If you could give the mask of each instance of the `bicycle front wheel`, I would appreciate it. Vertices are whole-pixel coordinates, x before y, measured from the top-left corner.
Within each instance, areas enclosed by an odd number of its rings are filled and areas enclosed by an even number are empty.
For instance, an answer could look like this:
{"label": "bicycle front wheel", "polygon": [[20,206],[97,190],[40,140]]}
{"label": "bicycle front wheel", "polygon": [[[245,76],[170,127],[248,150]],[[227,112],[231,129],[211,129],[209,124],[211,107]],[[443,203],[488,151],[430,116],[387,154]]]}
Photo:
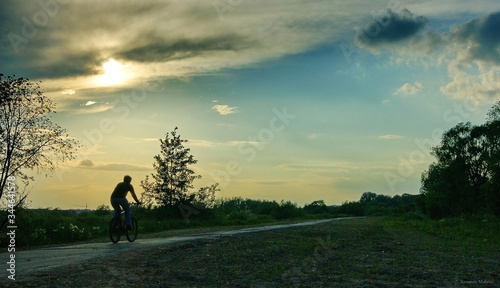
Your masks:
{"label": "bicycle front wheel", "polygon": [[133,242],[136,240],[138,233],[138,225],[137,220],[133,215],[132,218],[132,229],[126,231],[126,236],[129,242]]}
{"label": "bicycle front wheel", "polygon": [[121,235],[121,219],[114,217],[111,221],[109,227],[109,233],[110,239],[113,243],[117,243],[120,239]]}

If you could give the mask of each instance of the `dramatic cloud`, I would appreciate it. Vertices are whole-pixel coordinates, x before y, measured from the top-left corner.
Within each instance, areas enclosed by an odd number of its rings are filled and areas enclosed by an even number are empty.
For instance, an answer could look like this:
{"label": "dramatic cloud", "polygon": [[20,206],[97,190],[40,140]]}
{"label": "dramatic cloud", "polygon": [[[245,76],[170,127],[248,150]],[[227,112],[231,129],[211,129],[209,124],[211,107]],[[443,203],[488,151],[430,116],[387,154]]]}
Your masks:
{"label": "dramatic cloud", "polygon": [[455,44],[463,46],[463,61],[480,61],[493,63],[500,66],[500,12],[494,12],[489,15],[471,20],[465,24],[453,27],[451,31],[451,39]]}
{"label": "dramatic cloud", "polygon": [[[495,82],[499,73],[489,74],[492,64],[500,64],[499,48],[500,38],[498,31],[500,13],[496,12],[454,27],[449,33],[429,29],[429,22],[471,11],[478,15],[492,9],[493,4],[479,6],[469,1],[455,1],[443,4],[429,1],[389,4],[386,0],[370,1],[359,0],[345,1],[332,1],[318,0],[313,3],[298,0],[282,1],[243,1],[228,10],[218,10],[211,1],[164,1],[148,0],[124,3],[119,1],[76,0],[72,1],[37,1],[15,5],[8,1],[0,2],[0,61],[4,73],[20,75],[34,79],[44,79],[44,88],[58,94],[71,90],[72,95],[85,89],[101,87],[135,85],[140,81],[168,78],[188,79],[192,76],[215,72],[225,69],[246,67],[287,55],[306,52],[316,48],[352,40],[352,30],[357,30],[354,41],[361,47],[378,54],[383,48],[391,49],[405,61],[417,57],[430,57],[429,63],[450,63],[450,74],[454,84],[443,88],[442,93],[456,95],[465,82],[483,83],[487,90],[479,93],[494,95],[497,88]],[[104,65],[114,58],[121,65],[128,76],[127,81],[97,81],[105,72]],[[459,74],[465,69],[463,65],[472,61],[480,62],[480,77],[475,79]],[[370,21],[362,22],[370,14],[374,14]],[[46,7],[49,2],[56,6]],[[383,11],[376,14],[372,11]]]}
{"label": "dramatic cloud", "polygon": [[[324,43],[338,41],[344,31],[349,30],[354,20],[348,12],[357,4],[344,1],[318,1],[313,5],[297,0],[289,0],[286,4],[280,1],[245,1],[227,11],[218,11],[210,1],[165,1],[145,0],[140,2],[100,1],[95,0],[81,1],[55,2],[57,6],[42,8],[43,0],[23,5],[9,5],[0,2],[2,34],[0,38],[0,60],[6,72],[37,79],[51,79],[75,83],[70,88],[74,90],[95,87],[96,83],[86,79],[104,73],[103,65],[112,58],[126,66],[132,78],[174,77],[179,78],[217,71],[221,69],[243,67],[289,54],[304,52]],[[381,4],[371,3],[364,9],[374,9]],[[126,81],[120,85],[129,85],[135,81]],[[55,84],[50,89],[62,86]]]}
{"label": "dramatic cloud", "polygon": [[413,15],[409,10],[405,9],[398,13],[389,9],[386,13],[376,18],[365,26],[364,29],[359,30],[356,35],[356,41],[362,46],[369,48],[378,48],[382,46],[397,43],[399,43],[412,37],[422,30],[428,22],[427,18]]}
{"label": "dramatic cloud", "polygon": [[498,32],[500,29],[500,12],[495,12],[485,16],[473,19],[462,25],[454,26],[451,30],[450,34],[442,37],[449,39],[447,53],[453,57],[449,62],[449,75],[453,80],[441,88],[441,92],[459,99],[467,99],[474,98],[475,102],[480,103],[500,97],[500,36]]}
{"label": "dramatic cloud", "polygon": [[183,59],[218,51],[232,51],[236,52],[256,45],[246,40],[242,36],[236,35],[221,35],[219,36],[206,38],[192,39],[174,39],[170,41],[160,39],[149,44],[139,43],[140,46],[131,48],[125,51],[117,53],[116,55],[119,59],[140,62],[159,62]]}
{"label": "dramatic cloud", "polygon": [[[441,32],[431,29],[423,31],[429,21],[424,16],[416,16],[407,10],[397,13],[389,10],[387,14],[374,19],[355,35],[358,46],[374,53],[379,53],[384,49],[391,52],[397,63],[419,63],[429,67],[432,66],[447,65],[450,82],[440,87],[440,92],[457,99],[469,99],[477,105],[488,103],[493,99],[500,97],[500,33],[500,12],[493,12],[488,15],[475,18],[465,23],[452,26],[448,32]],[[413,95],[417,93],[423,88],[420,83],[416,82],[414,84],[406,83],[396,91],[393,95]]]}

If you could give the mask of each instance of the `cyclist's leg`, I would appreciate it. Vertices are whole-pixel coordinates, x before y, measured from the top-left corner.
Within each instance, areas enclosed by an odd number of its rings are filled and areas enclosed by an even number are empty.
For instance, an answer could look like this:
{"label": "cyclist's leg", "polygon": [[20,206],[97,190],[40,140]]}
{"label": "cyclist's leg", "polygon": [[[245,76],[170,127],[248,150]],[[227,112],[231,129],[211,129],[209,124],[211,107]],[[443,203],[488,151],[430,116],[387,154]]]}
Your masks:
{"label": "cyclist's leg", "polygon": [[[111,204],[115,211],[113,220],[119,218],[121,214],[121,202],[119,198],[112,198],[111,200]],[[115,224],[114,222],[113,224]]]}
{"label": "cyclist's leg", "polygon": [[[115,214],[116,216],[118,212],[118,216],[119,216],[121,212],[121,209],[122,207],[125,212],[125,222],[127,226],[131,226],[132,225],[131,216],[131,212],[130,205],[127,199],[125,198],[112,198],[112,202],[113,208],[115,208]],[[116,205],[119,209],[119,210],[116,208],[115,207]]]}
{"label": "cyclist's leg", "polygon": [[131,227],[132,225],[131,214],[131,210],[130,205],[127,199],[125,198],[120,199],[121,203],[120,203],[123,208],[125,212],[125,224],[128,226],[126,227]]}
{"label": "cyclist's leg", "polygon": [[131,211],[130,205],[127,200],[128,199],[125,199],[127,202],[125,209],[125,222],[128,228],[132,226]]}

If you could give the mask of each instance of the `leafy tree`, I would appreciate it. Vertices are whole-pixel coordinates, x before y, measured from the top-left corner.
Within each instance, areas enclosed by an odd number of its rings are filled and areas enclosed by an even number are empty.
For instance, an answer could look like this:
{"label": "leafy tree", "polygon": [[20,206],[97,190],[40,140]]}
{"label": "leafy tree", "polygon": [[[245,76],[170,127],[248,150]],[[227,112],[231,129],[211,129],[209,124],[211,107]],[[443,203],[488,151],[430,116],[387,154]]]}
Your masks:
{"label": "leafy tree", "polygon": [[500,100],[498,100],[491,108],[488,112],[487,115],[487,122],[489,123],[500,120]]}
{"label": "leafy tree", "polygon": [[102,216],[110,215],[111,213],[110,207],[108,205],[102,204],[103,205],[98,206],[94,213],[95,215]]}
{"label": "leafy tree", "polygon": [[362,203],[353,201],[346,201],[342,203],[342,205],[335,210],[339,213],[344,214],[355,216],[363,216],[365,215],[364,206]]}
{"label": "leafy tree", "polygon": [[302,211],[301,209],[297,207],[296,203],[292,203],[291,201],[286,201],[282,200],[278,208],[277,206],[272,212],[271,210],[271,216],[278,220],[286,219],[290,219],[296,217],[302,216]]}
{"label": "leafy tree", "polygon": [[441,143],[432,149],[432,153],[436,158],[436,162],[431,164],[428,170],[423,173],[421,192],[424,196],[424,204],[427,212],[432,217],[440,217],[465,213],[474,213],[484,210],[500,215],[500,167],[500,112],[500,102],[498,102],[490,109],[486,124],[474,126],[470,122],[458,124],[443,134]]}
{"label": "leafy tree", "polygon": [[16,78],[12,76],[5,77],[0,73],[0,121],[0,161],[1,165],[0,188],[0,198],[1,198],[9,177],[14,176],[26,184],[33,177],[28,177],[21,169],[36,169],[40,172],[54,171],[58,161],[72,160],[76,157],[74,153],[79,146],[79,142],[69,137],[65,130],[51,121],[50,114],[55,113],[55,104],[41,92],[39,84],[30,82],[28,78]]}
{"label": "leafy tree", "polygon": [[217,199],[215,206],[215,208],[225,214],[228,214],[233,211],[246,210],[248,209],[247,205],[247,201],[240,197],[235,197],[233,198],[221,198]]}
{"label": "leafy tree", "polygon": [[374,200],[377,196],[377,194],[372,192],[364,192],[361,197],[360,200],[361,203],[368,203]]}
{"label": "leafy tree", "polygon": [[488,138],[489,146],[489,157],[487,161],[487,164],[489,168],[488,173],[489,181],[484,186],[484,200],[487,206],[487,209],[497,215],[500,215],[500,100],[489,110],[486,126],[486,134]]}
{"label": "leafy tree", "polygon": [[245,202],[246,207],[254,213],[256,214],[267,215],[271,215],[272,211],[278,208],[279,204],[275,201],[263,200],[258,200],[246,199]]}
{"label": "leafy tree", "polygon": [[307,213],[312,214],[317,214],[326,213],[328,212],[328,208],[325,203],[324,200],[316,200],[309,204],[304,205],[304,206],[303,210]]}
{"label": "leafy tree", "polygon": [[275,201],[263,200],[244,199],[240,197],[236,197],[232,198],[218,198],[214,206],[215,210],[216,210],[223,214],[230,214],[233,212],[241,211],[245,211],[250,212],[254,214],[265,215],[270,215],[276,211],[280,209],[280,204]]}
{"label": "leafy tree", "polygon": [[165,139],[160,139],[161,152],[154,157],[153,167],[156,173],[151,175],[152,180],[147,175],[145,180],[141,181],[141,186],[144,188],[143,199],[146,203],[168,207],[176,206],[182,203],[186,203],[206,207],[212,207],[215,200],[215,192],[219,190],[217,183],[210,186],[201,188],[195,193],[189,191],[194,187],[193,183],[195,179],[200,179],[201,175],[196,175],[190,166],[198,163],[190,153],[190,148],[186,148],[183,144],[189,140],[183,140],[177,132],[177,126],[173,131],[165,135]]}
{"label": "leafy tree", "polygon": [[207,208],[213,208],[215,204],[215,192],[220,191],[218,182],[209,186],[202,187],[195,193],[189,198],[192,198],[192,203],[195,207],[204,209]]}

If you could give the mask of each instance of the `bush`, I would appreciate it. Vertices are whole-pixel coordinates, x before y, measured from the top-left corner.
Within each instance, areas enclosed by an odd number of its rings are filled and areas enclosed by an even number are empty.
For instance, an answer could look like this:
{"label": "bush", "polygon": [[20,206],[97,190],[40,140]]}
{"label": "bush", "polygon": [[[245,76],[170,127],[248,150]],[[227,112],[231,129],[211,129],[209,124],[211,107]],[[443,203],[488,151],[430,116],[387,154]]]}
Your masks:
{"label": "bush", "polygon": [[112,212],[110,207],[106,205],[102,204],[103,205],[98,206],[96,210],[94,212],[95,215],[100,216],[106,216],[111,215]]}
{"label": "bush", "polygon": [[313,201],[311,204],[305,205],[303,209],[305,213],[312,214],[320,214],[327,213],[330,211],[323,200],[316,200],[318,201]]}
{"label": "bush", "polygon": [[299,208],[298,208],[296,204],[289,201],[282,201],[279,206],[280,207],[277,207],[271,211],[271,216],[276,219],[278,220],[289,219],[295,218],[303,215],[303,211]]}
{"label": "bush", "polygon": [[228,218],[229,220],[238,222],[243,223],[249,219],[252,215],[252,213],[248,211],[244,210],[235,210],[237,211],[232,211],[228,216]]}
{"label": "bush", "polygon": [[408,220],[412,220],[421,221],[425,219],[427,219],[427,217],[423,214],[420,212],[412,211],[404,214],[403,219]]}
{"label": "bush", "polygon": [[358,202],[344,202],[337,210],[336,212],[340,214],[346,214],[352,216],[363,216],[365,215],[364,210],[364,206],[362,203]]}

